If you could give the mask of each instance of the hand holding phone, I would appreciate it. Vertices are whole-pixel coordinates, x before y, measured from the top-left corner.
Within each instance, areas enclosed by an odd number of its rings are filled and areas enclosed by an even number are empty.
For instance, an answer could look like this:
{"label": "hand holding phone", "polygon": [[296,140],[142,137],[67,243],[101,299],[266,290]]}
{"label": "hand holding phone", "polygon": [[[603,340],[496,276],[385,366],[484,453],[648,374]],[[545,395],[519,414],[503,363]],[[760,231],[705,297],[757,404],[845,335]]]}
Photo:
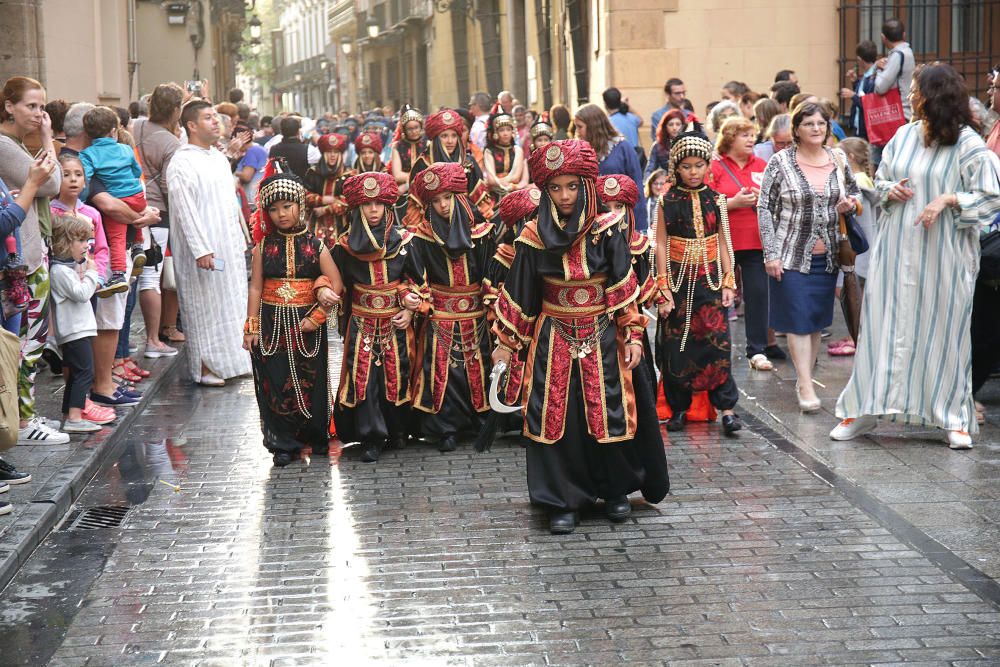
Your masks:
{"label": "hand holding phone", "polygon": [[225,267],[225,261],[221,258],[213,258],[213,265],[212,270],[217,271],[224,271]]}

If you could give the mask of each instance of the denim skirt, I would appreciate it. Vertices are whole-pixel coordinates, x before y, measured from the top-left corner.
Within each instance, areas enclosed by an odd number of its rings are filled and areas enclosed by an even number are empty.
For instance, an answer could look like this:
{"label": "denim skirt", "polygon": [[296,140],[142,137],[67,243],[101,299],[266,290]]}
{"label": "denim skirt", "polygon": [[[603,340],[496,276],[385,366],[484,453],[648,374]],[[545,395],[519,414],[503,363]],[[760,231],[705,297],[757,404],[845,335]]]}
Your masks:
{"label": "denim skirt", "polygon": [[784,270],[780,282],[769,276],[769,327],[779,332],[804,335],[814,333],[832,325],[837,273],[827,273],[826,268],[826,254],[814,254],[811,261],[810,271],[807,275],[795,270]]}

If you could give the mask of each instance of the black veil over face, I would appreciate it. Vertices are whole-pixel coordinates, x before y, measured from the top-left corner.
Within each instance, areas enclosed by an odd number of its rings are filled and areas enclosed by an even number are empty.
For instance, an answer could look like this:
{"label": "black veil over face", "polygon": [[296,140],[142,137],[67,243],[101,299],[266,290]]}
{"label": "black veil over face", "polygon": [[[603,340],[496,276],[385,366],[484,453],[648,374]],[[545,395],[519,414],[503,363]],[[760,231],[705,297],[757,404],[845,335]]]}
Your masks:
{"label": "black veil over face", "polygon": [[370,225],[363,214],[360,207],[354,208],[351,213],[348,235],[348,247],[352,253],[358,256],[394,256],[403,240],[391,205],[385,205],[385,211],[379,222],[374,225]]}
{"label": "black veil over face", "polygon": [[576,240],[580,233],[587,231],[597,215],[599,202],[594,178],[580,177],[581,187],[573,210],[566,218],[560,214],[555,204],[551,199],[546,186],[541,186],[542,193],[538,208],[537,227],[538,233],[546,249],[557,252],[564,252]]}
{"label": "black veil over face", "polygon": [[453,193],[453,197],[450,217],[446,219],[437,212],[432,204],[427,207],[428,219],[437,242],[443,245],[450,258],[455,259],[465,253],[474,246],[471,233],[472,227],[477,221],[478,211],[472,207],[466,194]]}

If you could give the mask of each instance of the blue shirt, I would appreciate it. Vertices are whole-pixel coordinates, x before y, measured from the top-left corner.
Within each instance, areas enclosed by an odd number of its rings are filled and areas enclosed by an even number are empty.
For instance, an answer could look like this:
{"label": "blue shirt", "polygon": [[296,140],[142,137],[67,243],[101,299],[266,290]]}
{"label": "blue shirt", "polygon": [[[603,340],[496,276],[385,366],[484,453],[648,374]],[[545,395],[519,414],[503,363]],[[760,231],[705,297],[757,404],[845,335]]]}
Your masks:
{"label": "blue shirt", "polygon": [[607,157],[599,165],[599,175],[623,174],[629,177],[637,184],[639,192],[639,198],[634,210],[637,231],[644,232],[648,229],[648,223],[643,186],[643,180],[639,160],[634,148],[626,139],[614,146]]}
{"label": "blue shirt", "polygon": [[26,212],[16,201],[12,196],[2,179],[0,179],[0,240],[5,239],[9,235],[16,232],[26,217]]}
{"label": "blue shirt", "polygon": [[639,146],[638,128],[642,122],[637,115],[631,112],[624,114],[620,112],[609,113],[609,120],[622,136],[634,146]]}
{"label": "blue shirt", "polygon": [[120,199],[140,193],[143,189],[140,179],[142,171],[131,148],[109,137],[102,137],[93,141],[89,147],[81,151],[79,156],[84,168],[86,178],[88,183],[95,173],[99,176],[107,191],[113,196]]}
{"label": "blue shirt", "polygon": [[253,167],[255,171],[251,181],[242,185],[248,201],[251,207],[255,207],[257,187],[262,177],[264,168],[268,158],[268,152],[263,146],[253,143],[251,143],[243,156],[239,161],[236,168],[237,172],[241,172],[247,166]]}

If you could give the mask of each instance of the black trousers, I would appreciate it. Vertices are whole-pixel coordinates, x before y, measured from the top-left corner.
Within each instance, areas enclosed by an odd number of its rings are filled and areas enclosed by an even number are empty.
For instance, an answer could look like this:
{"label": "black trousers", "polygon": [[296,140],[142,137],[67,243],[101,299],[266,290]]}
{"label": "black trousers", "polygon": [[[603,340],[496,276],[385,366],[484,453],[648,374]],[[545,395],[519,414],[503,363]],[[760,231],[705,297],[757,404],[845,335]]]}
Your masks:
{"label": "black trousers", "polygon": [[768,315],[769,303],[767,275],[764,268],[763,254],[761,250],[741,250],[734,252],[736,264],[741,270],[746,339],[746,355],[748,359],[757,354],[763,354],[767,344]]}
{"label": "black trousers", "polygon": [[65,416],[70,408],[84,409],[86,398],[91,389],[95,376],[92,345],[92,340],[89,336],[61,344],[60,348],[64,367],[68,370],[62,405],[62,411]]}
{"label": "black trousers", "polygon": [[[688,411],[692,402],[693,392],[686,384],[674,383],[670,382],[669,375],[663,375],[663,382],[664,392],[669,406],[673,414]],[[731,374],[722,384],[715,388],[708,391],[709,403],[718,410],[729,410],[734,409],[738,401],[739,395],[738,388]]]}
{"label": "black trousers", "polygon": [[1000,362],[1000,347],[997,343],[997,333],[1000,329],[1000,288],[989,281],[977,279],[975,287],[971,323],[972,367],[972,388],[973,394],[977,393],[987,381],[990,375]]}

